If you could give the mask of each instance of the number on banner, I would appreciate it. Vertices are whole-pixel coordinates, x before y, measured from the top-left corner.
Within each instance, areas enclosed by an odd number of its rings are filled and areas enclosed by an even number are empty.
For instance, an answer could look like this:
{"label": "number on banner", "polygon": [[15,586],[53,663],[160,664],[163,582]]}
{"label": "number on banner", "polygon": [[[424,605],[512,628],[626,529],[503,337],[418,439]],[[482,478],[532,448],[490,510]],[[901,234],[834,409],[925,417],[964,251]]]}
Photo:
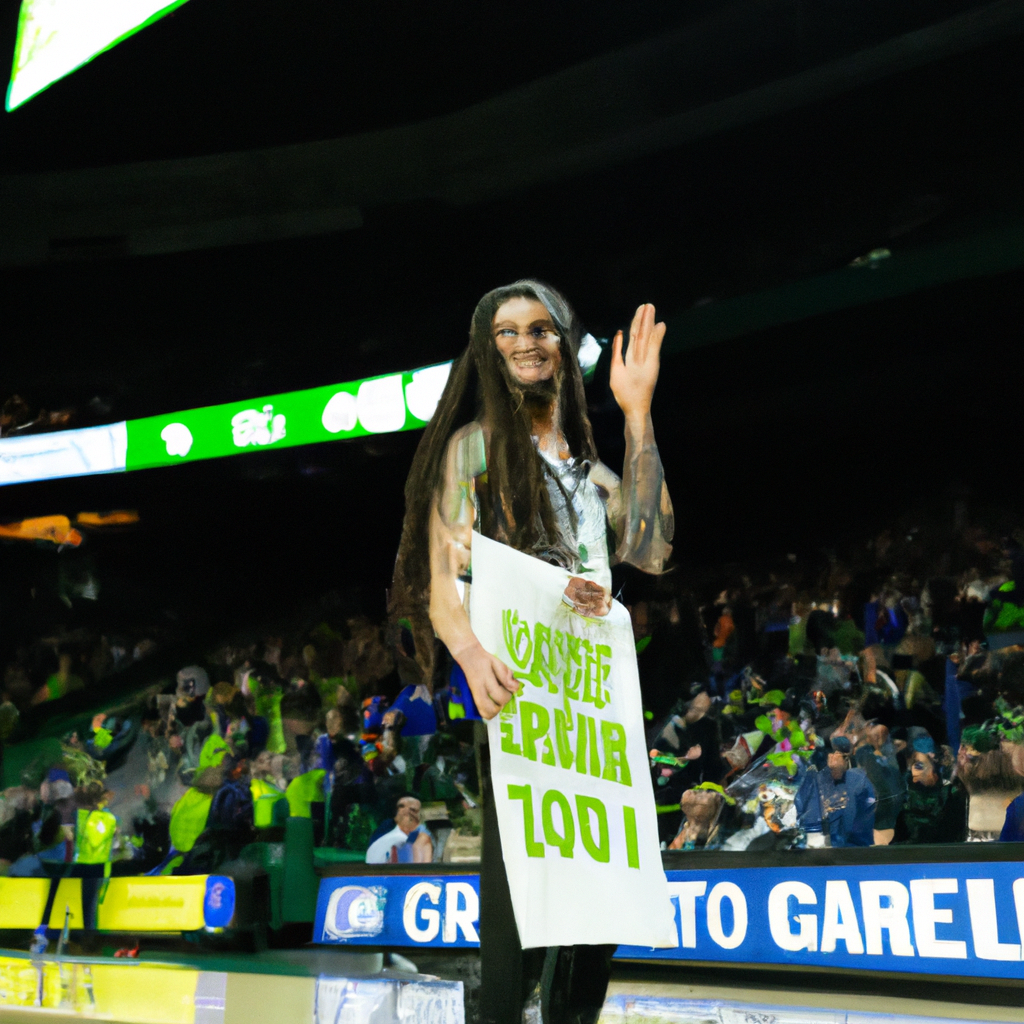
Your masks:
{"label": "number on banner", "polygon": [[[608,811],[601,799],[579,794],[575,795],[575,814],[569,798],[559,790],[548,790],[541,796],[539,826],[544,842],[538,840],[538,824],[532,786],[509,784],[508,799],[523,802],[523,832],[527,857],[544,858],[546,845],[557,850],[563,858],[573,858],[577,848],[577,838],[585,853],[596,863],[609,863],[611,854]],[[624,805],[622,823],[628,867],[640,869],[635,809]]]}

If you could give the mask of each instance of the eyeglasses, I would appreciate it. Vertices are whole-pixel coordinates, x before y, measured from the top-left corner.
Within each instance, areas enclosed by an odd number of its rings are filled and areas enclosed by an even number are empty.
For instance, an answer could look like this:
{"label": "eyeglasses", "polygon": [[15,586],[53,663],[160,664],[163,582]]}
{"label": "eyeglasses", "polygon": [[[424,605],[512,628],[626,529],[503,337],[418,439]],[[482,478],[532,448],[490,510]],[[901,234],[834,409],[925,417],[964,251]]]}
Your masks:
{"label": "eyeglasses", "polygon": [[502,328],[495,332],[494,337],[495,342],[502,340],[512,340],[520,337],[527,342],[555,342],[560,340],[560,335],[552,330],[540,327],[532,327],[524,334],[510,328]]}

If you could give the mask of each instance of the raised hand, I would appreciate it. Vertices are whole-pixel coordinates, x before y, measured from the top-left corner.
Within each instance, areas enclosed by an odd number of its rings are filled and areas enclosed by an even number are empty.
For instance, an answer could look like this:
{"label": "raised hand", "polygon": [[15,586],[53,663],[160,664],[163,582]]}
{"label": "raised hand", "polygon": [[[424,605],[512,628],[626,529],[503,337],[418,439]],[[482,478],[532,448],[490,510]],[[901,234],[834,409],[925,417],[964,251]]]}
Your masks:
{"label": "raised hand", "polygon": [[614,337],[610,375],[610,387],[617,402],[627,419],[646,417],[649,412],[660,366],[660,351],[666,328],[664,323],[655,323],[655,307],[647,302],[638,307],[629,330],[629,344],[623,358],[623,334],[621,330]]}

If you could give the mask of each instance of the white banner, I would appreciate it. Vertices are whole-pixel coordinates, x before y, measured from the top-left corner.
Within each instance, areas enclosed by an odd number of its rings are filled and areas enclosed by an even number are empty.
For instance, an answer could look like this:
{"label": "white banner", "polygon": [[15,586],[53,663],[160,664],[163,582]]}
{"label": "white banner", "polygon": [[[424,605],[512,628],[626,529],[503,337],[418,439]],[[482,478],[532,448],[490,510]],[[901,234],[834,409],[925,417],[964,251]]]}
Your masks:
{"label": "white banner", "polygon": [[504,857],[522,947],[611,943],[663,948],[676,946],[678,941],[658,840],[655,806],[645,743],[636,657],[629,614],[618,602],[603,620],[583,618],[561,600],[570,573],[474,534],[472,558],[471,622],[483,646],[511,667],[523,685],[520,694],[488,723],[492,778]]}

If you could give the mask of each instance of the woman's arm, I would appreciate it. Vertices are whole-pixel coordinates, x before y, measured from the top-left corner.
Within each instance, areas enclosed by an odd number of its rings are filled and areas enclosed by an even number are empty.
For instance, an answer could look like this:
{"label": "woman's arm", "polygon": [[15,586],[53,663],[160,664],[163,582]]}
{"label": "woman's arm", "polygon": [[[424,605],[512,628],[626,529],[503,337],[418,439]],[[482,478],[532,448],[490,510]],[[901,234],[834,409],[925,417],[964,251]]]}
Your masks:
{"label": "woman's arm", "polygon": [[445,479],[442,491],[432,509],[430,523],[430,554],[431,580],[429,614],[435,631],[464,672],[479,713],[486,719],[492,718],[520,687],[510,668],[485,650],[473,632],[458,582],[469,571],[475,509],[475,479],[484,468],[482,432],[476,423],[454,434],[449,443]]}
{"label": "woman's arm", "polygon": [[665,332],[665,323],[654,323],[654,305],[645,304],[638,308],[630,329],[629,345],[623,358],[623,333],[618,331],[613,344],[610,384],[615,398],[624,414],[626,448],[622,480],[600,463],[592,472],[591,479],[608,494],[607,510],[616,538],[615,561],[629,563],[646,572],[661,573],[671,553],[671,542],[674,531],[674,513],[653,431],[651,405],[660,367],[660,350]]}

